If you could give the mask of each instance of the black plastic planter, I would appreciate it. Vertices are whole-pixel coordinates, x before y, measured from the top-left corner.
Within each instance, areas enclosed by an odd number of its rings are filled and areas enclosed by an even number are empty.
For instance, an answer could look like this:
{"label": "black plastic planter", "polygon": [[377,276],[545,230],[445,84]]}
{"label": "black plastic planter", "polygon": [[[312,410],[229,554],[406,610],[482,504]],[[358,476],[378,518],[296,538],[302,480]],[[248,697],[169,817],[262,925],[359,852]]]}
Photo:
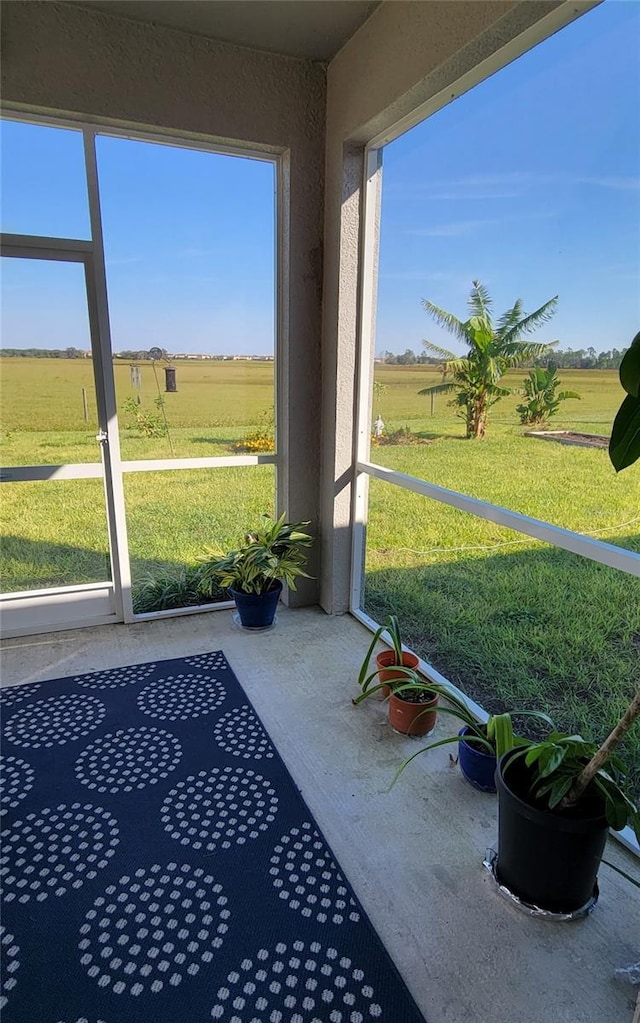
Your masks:
{"label": "black plastic planter", "polygon": [[522,755],[514,757],[513,750],[500,760],[496,774],[499,814],[499,836],[496,874],[499,881],[521,900],[551,912],[570,913],[582,908],[592,896],[608,830],[602,803],[597,794],[589,797],[569,816],[531,805],[528,801],[531,773]]}
{"label": "black plastic planter", "polygon": [[248,593],[230,588],[230,592],[235,601],[242,627],[249,629],[266,629],[273,623],[277,606],[282,590],[282,583],[277,580],[269,590],[260,594]]}

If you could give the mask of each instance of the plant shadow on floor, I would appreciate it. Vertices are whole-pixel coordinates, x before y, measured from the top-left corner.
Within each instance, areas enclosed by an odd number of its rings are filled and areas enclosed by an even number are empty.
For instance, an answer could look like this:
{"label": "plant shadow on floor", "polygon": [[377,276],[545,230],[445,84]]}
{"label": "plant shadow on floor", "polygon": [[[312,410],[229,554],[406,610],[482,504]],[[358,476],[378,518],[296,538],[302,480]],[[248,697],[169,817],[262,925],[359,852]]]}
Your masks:
{"label": "plant shadow on floor", "polygon": [[[364,610],[378,622],[392,612],[399,616],[406,644],[491,713],[514,709],[548,711],[560,729],[580,732],[585,738],[602,740],[614,726],[637,689],[640,672],[640,579],[558,549],[543,549],[471,558],[430,565],[373,570],[366,574]],[[640,735],[636,725],[621,749],[635,797],[640,796]],[[619,543],[637,548],[639,537],[624,537]]]}
{"label": "plant shadow on floor", "polygon": [[[108,552],[42,541],[34,541],[16,536],[5,536],[2,541],[2,593],[107,581],[112,579]],[[141,613],[215,603],[229,599],[221,588],[217,588],[211,596],[202,595],[198,589],[198,566],[157,560],[132,559],[133,593],[134,612]]]}

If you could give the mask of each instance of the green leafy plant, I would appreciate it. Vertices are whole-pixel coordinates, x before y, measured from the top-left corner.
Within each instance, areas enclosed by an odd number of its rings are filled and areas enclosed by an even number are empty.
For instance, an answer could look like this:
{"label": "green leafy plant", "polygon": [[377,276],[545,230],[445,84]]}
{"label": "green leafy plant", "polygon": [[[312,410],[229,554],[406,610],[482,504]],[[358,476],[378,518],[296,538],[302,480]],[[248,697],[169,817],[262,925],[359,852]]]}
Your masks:
{"label": "green leafy plant", "polygon": [[524,380],[522,392],[527,400],[515,408],[519,414],[521,423],[527,425],[541,424],[547,422],[552,416],[556,415],[561,403],[568,399],[580,399],[581,397],[577,392],[569,390],[557,392],[560,383],[556,368],[551,362],[548,367],[536,367],[530,371],[528,377]]}
{"label": "green leafy plant", "polygon": [[423,307],[436,323],[448,331],[459,341],[467,346],[468,354],[461,357],[426,340],[422,343],[427,350],[445,360],[443,370],[450,379],[419,391],[420,395],[456,392],[452,404],[457,406],[466,423],[466,437],[482,439],[485,435],[489,410],[493,404],[512,393],[511,389],[499,384],[506,371],[528,360],[548,356],[555,342],[548,344],[523,341],[521,337],[547,322],[554,315],[557,305],[557,296],[547,302],[533,313],[525,315],[520,298],[494,324],[491,317],[491,300],[488,290],[478,281],[473,281],[468,304],[470,316],[465,322],[429,301],[423,301]]}
{"label": "green leafy plant", "polygon": [[134,588],[132,596],[134,612],[138,614],[192,606],[224,600],[225,596],[223,589],[220,585],[211,587],[207,594],[201,590],[201,571],[199,567],[188,566],[173,572],[163,572],[147,578],[139,585]]}
{"label": "green leafy plant", "polygon": [[603,797],[605,814],[609,827],[619,831],[629,823],[640,842],[640,809],[624,792],[624,765],[612,751],[640,713],[640,691],[622,718],[600,747],[578,735],[570,735],[554,732],[544,741],[531,744],[524,753],[526,765],[533,769],[532,795],[547,804],[550,810],[570,811],[589,788],[595,789]]}
{"label": "green leafy plant", "polygon": [[236,550],[224,553],[208,547],[201,558],[200,586],[203,593],[209,593],[215,585],[232,588],[248,593],[260,594],[272,588],[274,582],[282,581],[292,589],[296,589],[296,580],[301,577],[309,577],[303,567],[307,559],[306,549],[312,545],[314,539],[302,529],[308,522],[288,523],[284,513],[276,522],[268,515],[262,515],[262,524],[258,529],[245,535],[245,543]]}
{"label": "green leafy plant", "polygon": [[640,331],[634,338],[621,363],[619,371],[620,381],[627,395],[623,401],[615,417],[609,444],[609,457],[617,473],[640,459]]}
{"label": "green leafy plant", "polygon": [[129,418],[125,428],[139,430],[145,437],[154,438],[166,436],[168,432],[167,425],[163,413],[165,401],[161,394],[152,401],[157,411],[155,413],[145,408],[132,395],[123,402],[123,410]]}

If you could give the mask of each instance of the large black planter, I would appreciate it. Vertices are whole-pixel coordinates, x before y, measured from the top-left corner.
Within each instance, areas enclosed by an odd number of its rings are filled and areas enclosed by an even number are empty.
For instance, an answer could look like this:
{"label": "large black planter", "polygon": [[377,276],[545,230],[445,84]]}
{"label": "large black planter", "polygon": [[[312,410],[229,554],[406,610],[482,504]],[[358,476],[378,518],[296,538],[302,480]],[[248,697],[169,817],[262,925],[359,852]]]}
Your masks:
{"label": "large black planter", "polygon": [[560,814],[529,803],[531,773],[521,755],[514,758],[513,751],[501,758],[496,773],[499,815],[499,837],[496,870],[497,879],[523,901],[551,912],[570,913],[582,908],[592,896],[608,830],[602,801],[597,793],[586,797],[570,815]]}
{"label": "large black planter", "polygon": [[229,587],[229,591],[234,599],[242,627],[249,629],[263,629],[272,625],[275,615],[277,605],[283,588],[281,582],[275,581],[270,589],[260,594],[248,593]]}

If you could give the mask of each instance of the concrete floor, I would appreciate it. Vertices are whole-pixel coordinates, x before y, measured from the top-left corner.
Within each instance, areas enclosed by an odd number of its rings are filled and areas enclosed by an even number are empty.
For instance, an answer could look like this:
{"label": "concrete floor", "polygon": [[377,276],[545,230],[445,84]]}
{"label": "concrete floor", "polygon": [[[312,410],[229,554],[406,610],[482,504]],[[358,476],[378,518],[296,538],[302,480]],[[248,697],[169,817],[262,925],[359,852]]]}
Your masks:
{"label": "concrete floor", "polygon": [[[591,918],[567,925],[529,918],[500,898],[482,863],[485,850],[496,838],[496,798],[473,791],[450,764],[446,746],[415,761],[390,793],[386,790],[401,759],[416,749],[415,743],[392,732],[386,723],[384,705],[373,700],[355,709],[350,700],[370,634],[350,616],[331,618],[316,609],[281,611],[274,631],[249,636],[234,625],[228,610],[126,626],[118,625],[6,641],[2,646],[3,684],[44,680],[72,673],[222,649],[262,719],[357,894],[429,1023],[631,1023],[638,989],[616,979],[613,972],[640,959],[640,900],[638,890],[604,864],[600,873],[600,900]],[[640,875],[640,862],[611,840],[605,856],[635,876]]]}

